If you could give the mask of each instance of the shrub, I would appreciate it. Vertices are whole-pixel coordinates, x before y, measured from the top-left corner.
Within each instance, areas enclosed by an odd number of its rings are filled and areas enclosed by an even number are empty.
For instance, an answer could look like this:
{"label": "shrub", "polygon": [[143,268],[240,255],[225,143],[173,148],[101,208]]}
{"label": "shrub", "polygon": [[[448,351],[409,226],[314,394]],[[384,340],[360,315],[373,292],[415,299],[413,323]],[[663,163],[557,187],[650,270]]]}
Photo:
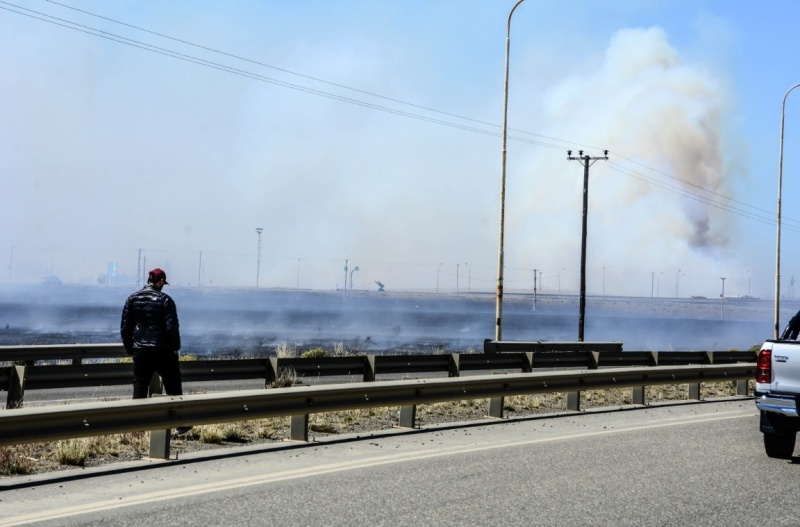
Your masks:
{"label": "shrub", "polygon": [[198,427],[199,440],[201,443],[216,444],[222,443],[224,439],[224,432],[222,426],[218,425],[210,425]]}
{"label": "shrub", "polygon": [[256,421],[256,437],[263,439],[275,439],[276,437],[280,437],[284,435],[284,429],[289,426],[289,417],[284,417],[282,418],[276,418]]}
{"label": "shrub", "polygon": [[233,441],[237,442],[241,441],[245,441],[248,434],[248,430],[247,425],[243,422],[234,422],[230,423],[226,423],[222,424],[222,429],[223,439],[227,441]]}
{"label": "shrub", "polygon": [[[22,445],[13,447],[4,446],[0,448],[0,475],[17,475],[28,474],[32,472],[34,467],[34,459],[30,457],[28,450],[31,445]],[[28,449],[23,448],[28,446]]]}
{"label": "shrub", "polygon": [[313,348],[301,354],[299,358],[310,359],[314,359],[327,357],[330,355],[322,348]]}
{"label": "shrub", "polygon": [[297,372],[292,368],[281,368],[278,373],[277,378],[271,383],[267,385],[267,388],[283,388],[292,386],[298,382]]}
{"label": "shrub", "polygon": [[89,438],[77,438],[58,441],[55,447],[54,454],[60,465],[84,466],[86,460],[91,452],[92,446],[92,440]]}

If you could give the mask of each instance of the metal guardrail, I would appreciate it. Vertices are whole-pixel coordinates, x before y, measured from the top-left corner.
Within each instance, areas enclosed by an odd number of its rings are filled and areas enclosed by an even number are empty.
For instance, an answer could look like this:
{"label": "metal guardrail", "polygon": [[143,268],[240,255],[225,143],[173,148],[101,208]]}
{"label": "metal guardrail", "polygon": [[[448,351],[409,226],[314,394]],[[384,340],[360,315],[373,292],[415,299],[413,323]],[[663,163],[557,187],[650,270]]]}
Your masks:
{"label": "metal guardrail", "polygon": [[604,351],[621,352],[623,347],[623,343],[618,341],[604,342],[589,342],[579,341],[575,342],[571,341],[559,342],[537,341],[494,341],[490,339],[484,339],[484,353],[491,354],[503,352],[541,352],[564,351],[593,351],[597,352]]}
{"label": "metal guardrail", "polygon": [[127,354],[121,343],[105,343],[100,344],[31,345],[21,346],[0,346],[0,362],[11,362],[22,361],[28,363],[43,360],[70,360],[75,365],[81,363],[83,359],[125,358]]}
{"label": "metal guardrail", "polygon": [[308,414],[386,406],[401,406],[400,426],[413,426],[417,404],[469,399],[490,398],[489,416],[502,417],[503,397],[515,395],[630,387],[641,388],[647,385],[715,382],[754,378],[756,365],[751,363],[712,365],[689,365],[487,375],[459,378],[445,378],[297,387],[194,395],[156,397],[147,399],[87,403],[59,406],[15,409],[0,412],[0,446],[147,430],[151,431],[151,457],[169,457],[169,429],[180,426],[210,424],[260,418],[292,416],[292,439],[307,439]]}
{"label": "metal guardrail", "polygon": [[[320,358],[316,359],[280,358],[181,361],[181,371],[184,382],[263,379],[266,386],[273,382],[282,370],[291,369],[300,377],[357,376],[366,382],[375,381],[378,375],[429,373],[445,373],[450,377],[458,377],[464,371],[479,371],[515,370],[529,372],[540,369],[596,368],[697,364],[729,364],[739,362],[756,362],[755,352],[676,352],[568,351],[510,352],[479,354],[447,354],[387,355]],[[25,363],[0,368],[0,388],[8,391],[6,408],[18,408],[22,403],[26,389],[48,389],[133,384],[133,375],[130,363],[88,362],[83,360],[128,357],[120,343],[95,345],[7,346],[0,347],[0,361]],[[579,409],[580,402],[578,393],[570,395],[568,403],[570,409]],[[70,364],[36,364],[42,361],[53,361]]]}

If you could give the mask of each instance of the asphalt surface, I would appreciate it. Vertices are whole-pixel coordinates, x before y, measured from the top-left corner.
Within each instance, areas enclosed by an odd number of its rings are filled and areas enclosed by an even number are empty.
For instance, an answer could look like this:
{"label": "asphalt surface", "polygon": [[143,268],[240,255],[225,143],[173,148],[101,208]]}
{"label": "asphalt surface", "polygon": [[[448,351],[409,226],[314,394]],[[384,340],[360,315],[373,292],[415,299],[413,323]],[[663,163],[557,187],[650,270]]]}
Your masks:
{"label": "asphalt surface", "polygon": [[797,525],[800,509],[795,490],[800,477],[800,457],[790,461],[769,459],[765,456],[753,399],[740,398],[719,402],[684,403],[509,420],[492,420],[407,431],[395,430],[359,436],[344,436],[308,444],[291,442],[187,455],[180,460],[158,461],[146,460],[73,472],[29,476],[0,481],[0,526],[34,523],[38,525],[241,525],[546,525],[550,526],[655,525]]}

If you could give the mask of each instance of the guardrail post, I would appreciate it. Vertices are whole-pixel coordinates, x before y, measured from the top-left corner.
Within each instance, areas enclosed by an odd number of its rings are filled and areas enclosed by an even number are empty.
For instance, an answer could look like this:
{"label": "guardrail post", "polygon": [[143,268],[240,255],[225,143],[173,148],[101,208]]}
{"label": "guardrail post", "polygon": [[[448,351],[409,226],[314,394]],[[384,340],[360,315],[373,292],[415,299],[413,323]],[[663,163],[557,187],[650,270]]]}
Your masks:
{"label": "guardrail post", "polygon": [[365,357],[364,366],[364,382],[375,382],[375,355],[369,355]]}
{"label": "guardrail post", "polygon": [[[149,453],[149,457],[155,459],[169,459],[170,445],[170,436],[171,432],[170,428],[165,430],[150,430]],[[156,393],[151,393],[151,397],[162,397],[164,394]],[[159,376],[155,373],[154,379]],[[153,385],[151,384],[151,390]]]}
{"label": "guardrail post", "polygon": [[448,377],[459,377],[460,375],[459,364],[460,366],[460,358],[459,354],[455,353],[451,353],[449,360]]}
{"label": "guardrail post", "polygon": [[632,387],[632,403],[638,405],[646,405],[646,386],[639,386],[637,387]]}
{"label": "guardrail post", "polygon": [[416,420],[416,405],[404,405],[400,407],[399,417],[399,421],[398,426],[404,428],[415,428]]}
{"label": "guardrail post", "polygon": [[496,418],[504,418],[504,396],[498,397],[493,397],[489,399],[488,417]]}
{"label": "guardrail post", "polygon": [[[633,387],[631,388],[632,392],[632,403],[639,405],[647,405],[646,392],[647,386],[643,385],[644,386]],[[651,358],[651,366],[658,366],[658,353],[659,352],[655,351],[650,352]]]}
{"label": "guardrail post", "polygon": [[580,391],[575,392],[569,392],[565,395],[567,396],[566,402],[566,406],[567,410],[580,411]]}
{"label": "guardrail post", "polygon": [[736,395],[743,396],[748,396],[748,381],[746,380],[740,379],[736,381]]}
{"label": "guardrail post", "polygon": [[[572,411],[581,411],[581,394],[580,390],[575,392],[566,392],[566,409]],[[589,360],[588,369],[598,369],[599,366],[600,352],[595,351],[591,351],[589,355]]]}
{"label": "guardrail post", "polygon": [[591,351],[590,354],[590,360],[589,369],[597,369],[599,368],[599,364],[600,352],[595,351]]}
{"label": "guardrail post", "polygon": [[522,373],[528,373],[532,372],[533,352],[524,352],[523,354],[523,358]]}
{"label": "guardrail post", "polygon": [[277,357],[269,357],[266,362],[265,383],[265,388],[269,387],[272,384],[277,380],[278,372],[278,361]]}
{"label": "guardrail post", "polygon": [[25,386],[25,378],[27,365],[12,365],[10,369],[9,387],[8,392],[6,408],[11,409],[20,407],[23,403]]}
{"label": "guardrail post", "polygon": [[689,391],[688,398],[694,400],[701,400],[700,390],[701,384],[699,383],[689,383]]}
{"label": "guardrail post", "polygon": [[302,414],[300,415],[292,415],[290,422],[290,440],[295,441],[308,442],[308,430],[309,414]]}

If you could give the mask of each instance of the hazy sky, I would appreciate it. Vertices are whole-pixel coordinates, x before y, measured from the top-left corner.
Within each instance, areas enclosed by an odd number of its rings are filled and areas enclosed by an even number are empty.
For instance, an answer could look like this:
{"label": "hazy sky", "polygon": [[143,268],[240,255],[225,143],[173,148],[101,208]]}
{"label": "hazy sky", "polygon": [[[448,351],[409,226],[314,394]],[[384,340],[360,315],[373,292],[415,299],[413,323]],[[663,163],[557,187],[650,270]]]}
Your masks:
{"label": "hazy sky", "polygon": [[[260,286],[333,289],[343,285],[348,258],[355,288],[429,290],[462,290],[494,291],[497,267],[506,21],[514,0],[231,1],[16,0],[0,4],[0,165],[4,190],[0,194],[0,282],[39,282],[52,272],[66,282],[94,283],[116,261],[118,281],[136,277],[140,251],[145,267],[165,267],[172,285],[256,286],[258,227],[262,227]],[[544,292],[576,292],[579,287],[583,166],[567,159],[567,149],[599,156],[608,148],[610,158],[590,168],[587,285],[588,294],[719,296],[724,276],[726,295],[774,296],[775,226],[781,107],[785,92],[800,81],[800,1],[561,1],[525,0],[512,20],[505,226],[506,291],[530,291],[537,268]],[[787,99],[783,175],[782,295],[800,272],[800,88]]]}

